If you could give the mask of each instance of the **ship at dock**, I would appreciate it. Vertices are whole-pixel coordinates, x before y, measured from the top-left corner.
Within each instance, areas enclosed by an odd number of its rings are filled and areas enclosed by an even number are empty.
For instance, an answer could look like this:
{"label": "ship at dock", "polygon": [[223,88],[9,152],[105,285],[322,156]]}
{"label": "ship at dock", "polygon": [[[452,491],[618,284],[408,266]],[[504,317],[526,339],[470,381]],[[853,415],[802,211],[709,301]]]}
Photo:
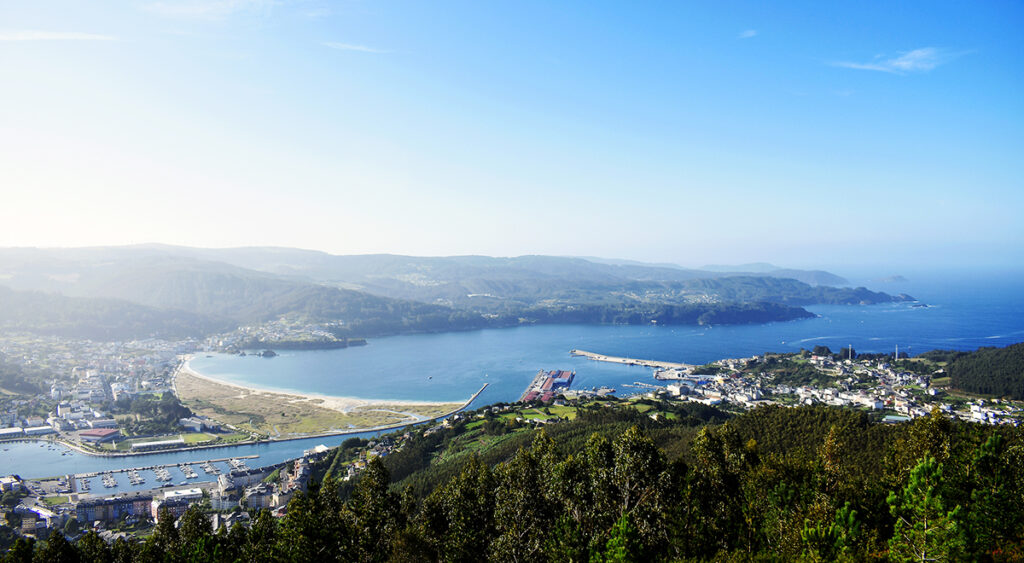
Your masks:
{"label": "ship at dock", "polygon": [[561,391],[565,391],[569,389],[576,375],[574,371],[557,370],[545,372],[544,370],[540,370],[535,376],[520,398],[519,402],[527,402],[535,400],[540,400],[546,402],[552,400]]}

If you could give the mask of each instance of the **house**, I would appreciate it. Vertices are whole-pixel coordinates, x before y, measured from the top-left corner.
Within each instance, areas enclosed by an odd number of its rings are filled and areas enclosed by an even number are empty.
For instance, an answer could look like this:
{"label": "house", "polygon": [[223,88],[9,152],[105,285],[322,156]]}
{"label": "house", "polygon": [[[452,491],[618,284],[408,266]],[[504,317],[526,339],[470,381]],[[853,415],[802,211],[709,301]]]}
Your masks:
{"label": "house", "polygon": [[225,491],[214,489],[210,494],[211,509],[216,510],[231,510],[239,506],[239,499],[236,494]]}
{"label": "house", "polygon": [[18,491],[24,488],[24,486],[20,478],[13,475],[10,476],[0,477],[0,493],[14,491]]}
{"label": "house", "polygon": [[205,432],[203,431],[219,432],[222,428],[215,423],[204,417],[194,416],[193,417],[183,418],[179,420],[179,425],[192,432]]}
{"label": "house", "polygon": [[198,488],[185,489],[173,490],[165,492],[163,498],[154,498],[151,503],[150,508],[150,514],[155,521],[159,522],[161,512],[166,509],[171,515],[175,519],[179,518],[187,509],[193,503],[202,499],[202,489]]}
{"label": "house", "polygon": [[233,470],[229,473],[231,479],[237,487],[245,487],[261,481],[271,472],[273,468],[257,468],[259,469]]}
{"label": "house", "polygon": [[261,509],[274,507],[272,504],[274,495],[272,487],[262,483],[246,489],[243,499],[243,503],[250,508]]}
{"label": "house", "polygon": [[76,518],[81,523],[86,523],[98,521],[105,522],[112,522],[117,521],[126,516],[144,517],[149,515],[149,506],[153,499],[152,495],[131,495],[127,496],[81,500],[76,507]]}
{"label": "house", "polygon": [[251,521],[250,515],[246,512],[237,512],[226,515],[222,514],[211,514],[211,523],[214,530],[218,530],[222,526],[229,529],[236,524],[239,524],[248,527]]}
{"label": "house", "polygon": [[272,497],[272,506],[277,507],[286,506],[294,495],[297,489],[293,488],[288,489],[275,492]]}
{"label": "house", "polygon": [[108,418],[96,418],[86,421],[90,428],[98,429],[99,428],[117,428],[117,423],[114,419]]}
{"label": "house", "polygon": [[171,498],[169,499],[154,499],[151,504],[151,515],[155,522],[159,523],[162,515],[165,511],[170,514],[170,517],[175,520],[183,515],[193,501],[186,498]]}

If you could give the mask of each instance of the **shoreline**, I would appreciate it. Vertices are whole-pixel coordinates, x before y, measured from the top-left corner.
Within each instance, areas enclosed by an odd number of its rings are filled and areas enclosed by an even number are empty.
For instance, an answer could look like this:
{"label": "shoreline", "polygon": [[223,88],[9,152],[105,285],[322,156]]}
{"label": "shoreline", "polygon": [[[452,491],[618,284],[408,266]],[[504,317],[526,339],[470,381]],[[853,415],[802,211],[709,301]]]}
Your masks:
{"label": "shoreline", "polygon": [[355,408],[385,405],[404,406],[433,406],[456,403],[460,401],[427,401],[380,399],[376,399],[342,396],[275,388],[264,387],[248,384],[241,384],[212,377],[198,371],[190,365],[195,354],[184,355],[183,361],[174,372],[172,387],[177,395],[176,386],[176,380],[179,372],[184,372],[192,376],[214,384],[232,388],[253,394],[267,394],[289,396],[306,400],[313,404],[344,413],[349,413]]}

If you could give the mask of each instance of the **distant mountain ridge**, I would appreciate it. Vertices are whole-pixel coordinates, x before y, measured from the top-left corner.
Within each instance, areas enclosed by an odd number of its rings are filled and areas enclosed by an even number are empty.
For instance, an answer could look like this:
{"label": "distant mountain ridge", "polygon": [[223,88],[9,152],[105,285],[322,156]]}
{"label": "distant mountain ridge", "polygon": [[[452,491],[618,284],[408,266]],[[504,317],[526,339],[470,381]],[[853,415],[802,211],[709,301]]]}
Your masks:
{"label": "distant mountain ridge", "polygon": [[81,299],[116,299],[159,310],[183,312],[211,320],[256,323],[290,315],[347,326],[345,336],[364,336],[413,331],[429,331],[505,326],[513,322],[711,322],[765,322],[798,318],[809,314],[799,306],[816,303],[874,303],[905,299],[867,290],[813,285],[777,275],[706,272],[662,265],[646,265],[624,261],[610,265],[585,259],[534,255],[503,258],[482,256],[420,257],[393,255],[334,256],[323,252],[283,248],[204,249],[161,245],[59,249],[0,248],[0,283],[19,290],[41,290]]}

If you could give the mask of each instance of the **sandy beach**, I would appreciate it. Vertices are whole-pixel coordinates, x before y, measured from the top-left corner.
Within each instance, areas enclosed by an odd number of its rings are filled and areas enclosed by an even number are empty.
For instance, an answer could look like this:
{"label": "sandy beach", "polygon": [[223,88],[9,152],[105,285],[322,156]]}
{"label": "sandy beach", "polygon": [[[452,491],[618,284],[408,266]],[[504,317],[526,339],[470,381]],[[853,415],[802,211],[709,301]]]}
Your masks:
{"label": "sandy beach", "polygon": [[179,367],[178,373],[185,373],[217,385],[235,388],[242,392],[255,395],[289,396],[291,401],[306,401],[319,406],[343,412],[347,412],[360,407],[387,405],[388,406],[401,406],[426,407],[440,405],[450,405],[456,403],[385,399],[368,399],[301,392],[286,390],[271,389],[248,385],[242,385],[213,378],[199,372],[191,366],[191,355]]}
{"label": "sandy beach", "polygon": [[181,401],[197,413],[239,429],[278,438],[341,431],[348,431],[419,422],[447,415],[464,407],[473,398],[468,398],[466,403],[450,403],[392,400],[375,400],[268,389],[222,381],[205,375],[193,369],[187,356],[175,373],[174,388]]}

